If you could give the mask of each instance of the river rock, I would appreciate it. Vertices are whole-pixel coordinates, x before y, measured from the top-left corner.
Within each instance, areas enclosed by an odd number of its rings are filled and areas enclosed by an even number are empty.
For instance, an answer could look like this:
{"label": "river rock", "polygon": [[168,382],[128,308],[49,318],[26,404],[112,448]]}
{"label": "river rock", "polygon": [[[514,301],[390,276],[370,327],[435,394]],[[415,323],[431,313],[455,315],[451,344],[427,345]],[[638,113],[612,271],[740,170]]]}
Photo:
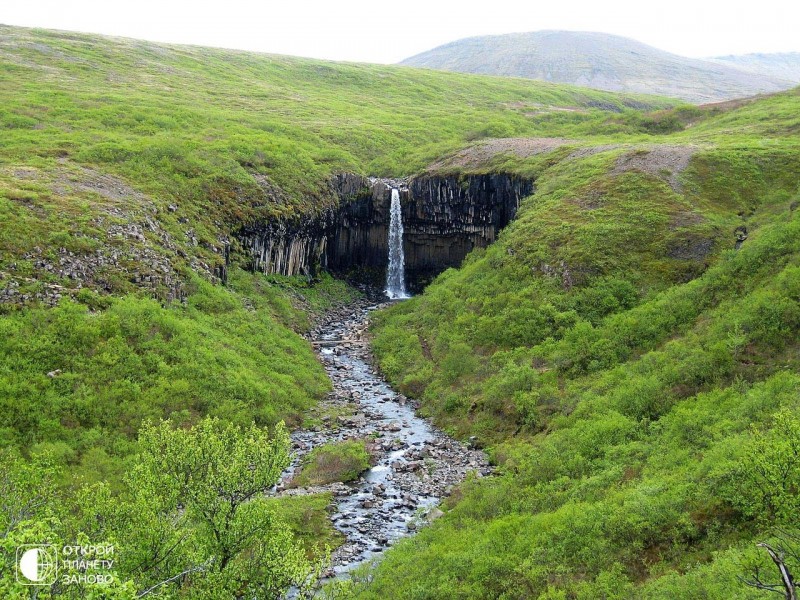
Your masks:
{"label": "river rock", "polygon": [[[365,439],[369,441],[375,467],[358,480],[347,484],[337,483],[305,489],[282,489],[282,483],[272,491],[276,494],[289,495],[329,492],[333,495],[331,507],[333,525],[347,537],[345,543],[332,554],[332,562],[338,572],[352,568],[387,546],[389,541],[411,533],[426,523],[439,517],[442,511],[434,506],[438,498],[447,496],[471,469],[483,475],[490,470],[483,454],[451,439],[413,414],[414,403],[401,404],[403,397],[392,393],[370,364],[369,348],[362,343],[366,321],[366,303],[346,313],[332,314],[312,332],[314,340],[345,340],[336,345],[315,344],[320,360],[331,378],[334,389],[321,403],[318,415],[339,414],[336,418],[320,419],[322,426],[317,431],[301,430],[292,433],[294,454],[293,463],[285,475],[284,481],[288,481],[304,456],[315,447],[338,440]],[[427,507],[422,519],[413,518],[421,503]]]}

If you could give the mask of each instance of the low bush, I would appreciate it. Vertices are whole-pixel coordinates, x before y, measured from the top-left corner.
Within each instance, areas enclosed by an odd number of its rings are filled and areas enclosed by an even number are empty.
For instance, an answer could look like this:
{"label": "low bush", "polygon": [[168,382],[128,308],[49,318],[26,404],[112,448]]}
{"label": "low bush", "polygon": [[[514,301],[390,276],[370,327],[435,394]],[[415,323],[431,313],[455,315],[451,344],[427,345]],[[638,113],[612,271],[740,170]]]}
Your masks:
{"label": "low bush", "polygon": [[304,460],[300,471],[291,481],[291,487],[302,487],[316,485],[323,485],[335,482],[345,482],[357,479],[370,466],[371,458],[364,440],[349,440],[338,442],[331,442],[313,449]]}

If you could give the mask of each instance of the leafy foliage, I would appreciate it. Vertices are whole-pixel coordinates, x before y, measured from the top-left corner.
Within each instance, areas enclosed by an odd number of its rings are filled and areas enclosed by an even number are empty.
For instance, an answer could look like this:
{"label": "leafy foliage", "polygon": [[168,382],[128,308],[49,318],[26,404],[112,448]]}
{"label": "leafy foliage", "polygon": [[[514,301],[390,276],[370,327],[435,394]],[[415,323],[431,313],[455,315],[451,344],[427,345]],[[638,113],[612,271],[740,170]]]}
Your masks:
{"label": "leafy foliage", "polygon": [[737,488],[737,498],[744,512],[769,524],[776,522],[790,522],[800,514],[800,495],[798,488],[800,484],[800,420],[787,410],[782,410],[775,415],[773,427],[765,431],[755,431],[742,460],[740,484]]}
{"label": "leafy foliage", "polygon": [[312,405],[330,385],[307,344],[288,329],[276,323],[263,296],[252,294],[262,308],[248,311],[239,295],[198,281],[196,293],[189,297],[186,307],[163,308],[153,300],[131,297],[110,300],[109,308],[95,313],[76,303],[64,302],[57,308],[29,310],[0,318],[0,401],[5,416],[2,421],[4,443],[21,446],[36,453],[47,451],[91,479],[112,477],[121,464],[112,457],[121,458],[133,452],[133,437],[144,419],[171,418],[188,426],[207,413],[241,425],[253,421],[266,426],[288,417],[298,422],[300,413]]}
{"label": "leafy foliage", "polygon": [[276,598],[291,585],[309,586],[317,569],[288,527],[275,516],[274,504],[263,497],[289,463],[289,438],[281,422],[270,434],[255,425],[243,428],[208,417],[190,429],[176,428],[168,421],[143,426],[136,466],[125,476],[123,492],[113,497],[105,482],[80,488],[74,496],[61,495],[54,489],[53,470],[45,464],[31,465],[7,452],[2,459],[3,493],[36,486],[45,494],[34,502],[31,495],[15,496],[3,512],[3,578],[0,582],[8,597],[25,597],[28,589],[14,581],[14,547],[21,542],[50,543],[60,546],[72,539],[87,545],[109,544],[115,548],[114,581],[107,585],[75,585],[64,583],[61,575],[54,585],[40,589],[40,597],[85,597],[130,598],[154,595],[160,598],[194,597],[199,598],[235,597],[242,594],[252,598]]}

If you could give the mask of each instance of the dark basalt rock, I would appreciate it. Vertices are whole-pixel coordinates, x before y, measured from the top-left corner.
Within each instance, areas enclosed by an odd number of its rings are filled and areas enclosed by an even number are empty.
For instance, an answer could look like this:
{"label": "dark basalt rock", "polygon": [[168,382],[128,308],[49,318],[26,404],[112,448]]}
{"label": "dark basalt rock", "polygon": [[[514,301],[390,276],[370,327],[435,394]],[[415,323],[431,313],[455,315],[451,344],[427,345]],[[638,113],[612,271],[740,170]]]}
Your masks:
{"label": "dark basalt rock", "polygon": [[521,199],[533,193],[533,181],[506,174],[455,176],[422,176],[407,180],[370,179],[350,174],[340,174],[330,182],[331,193],[339,197],[338,206],[306,219],[259,224],[244,228],[238,236],[242,244],[252,254],[252,268],[268,273],[312,276],[322,268],[350,278],[382,286],[388,260],[388,233],[392,187],[400,190],[404,230],[404,247],[407,284],[412,291],[418,291],[436,275],[449,267],[456,267],[473,248],[486,246],[494,241],[497,235],[515,216]]}
{"label": "dark basalt rock", "polygon": [[405,231],[404,246],[406,261],[406,276],[411,289],[415,291],[426,284],[439,273],[448,268],[458,266],[469,252],[475,248],[484,247],[495,241],[498,234],[515,216],[521,200],[534,192],[533,181],[506,174],[461,176],[430,176],[414,178],[409,185],[408,200],[403,207],[403,218]]}

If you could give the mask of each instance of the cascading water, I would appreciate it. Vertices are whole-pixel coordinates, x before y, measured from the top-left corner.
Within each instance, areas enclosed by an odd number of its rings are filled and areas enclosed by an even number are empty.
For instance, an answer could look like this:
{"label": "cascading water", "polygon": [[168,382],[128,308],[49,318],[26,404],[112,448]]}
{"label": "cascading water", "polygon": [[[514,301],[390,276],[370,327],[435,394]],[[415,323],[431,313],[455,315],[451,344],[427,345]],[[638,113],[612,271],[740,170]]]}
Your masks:
{"label": "cascading water", "polygon": [[391,191],[391,203],[389,235],[388,239],[389,257],[386,286],[385,292],[390,299],[403,299],[409,297],[405,288],[404,270],[403,229],[399,191],[393,187]]}

